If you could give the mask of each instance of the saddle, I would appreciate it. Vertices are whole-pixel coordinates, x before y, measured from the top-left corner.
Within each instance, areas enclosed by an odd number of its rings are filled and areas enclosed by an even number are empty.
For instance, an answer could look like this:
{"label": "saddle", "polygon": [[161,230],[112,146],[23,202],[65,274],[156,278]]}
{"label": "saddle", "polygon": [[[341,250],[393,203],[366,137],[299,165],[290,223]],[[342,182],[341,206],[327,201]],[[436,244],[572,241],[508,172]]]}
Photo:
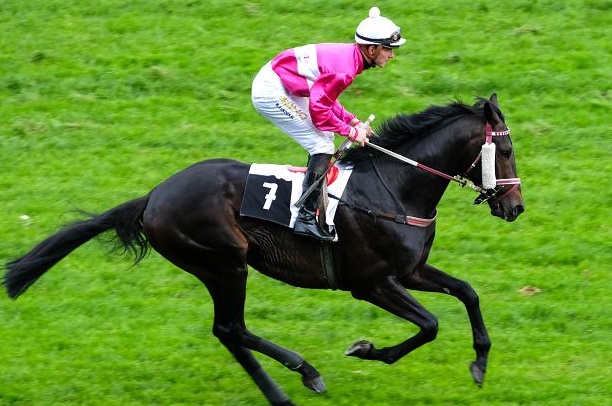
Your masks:
{"label": "saddle", "polygon": [[[241,216],[257,218],[293,228],[299,209],[295,204],[302,195],[302,185],[306,168],[287,165],[261,164],[252,164],[249,171],[240,211]],[[322,227],[333,227],[333,219],[338,204],[337,200],[327,198],[328,192],[341,197],[352,172],[352,167],[339,167],[335,165],[328,172],[321,195],[319,206],[319,220]]]}
{"label": "saddle", "polygon": [[[322,184],[321,192],[317,204],[317,220],[321,228],[325,228],[328,227],[326,220],[327,207],[329,202],[328,191],[328,185],[332,184],[338,177],[339,171],[338,167],[331,163]],[[290,172],[306,174],[307,170],[307,167],[301,167],[291,166],[287,168]]]}
{"label": "saddle", "polygon": [[[329,170],[326,175],[325,183],[328,185],[333,183],[338,177],[340,171],[338,167],[332,164],[330,164],[331,168]],[[299,173],[304,173],[307,171],[307,167],[288,166],[287,168],[290,172]]]}
{"label": "saddle", "polygon": [[[248,175],[239,215],[272,222],[288,227],[292,229],[300,209],[294,205],[302,195],[302,185],[306,168],[287,165],[259,164],[252,164]],[[327,173],[319,201],[318,220],[321,227],[329,227],[332,232],[334,225],[333,220],[338,204],[338,200],[328,198],[328,193],[337,196],[342,196],[352,172],[352,167],[338,166],[334,164]],[[334,263],[330,244],[321,244],[320,257],[323,271],[323,275],[331,289],[337,289],[337,281],[334,270]]]}

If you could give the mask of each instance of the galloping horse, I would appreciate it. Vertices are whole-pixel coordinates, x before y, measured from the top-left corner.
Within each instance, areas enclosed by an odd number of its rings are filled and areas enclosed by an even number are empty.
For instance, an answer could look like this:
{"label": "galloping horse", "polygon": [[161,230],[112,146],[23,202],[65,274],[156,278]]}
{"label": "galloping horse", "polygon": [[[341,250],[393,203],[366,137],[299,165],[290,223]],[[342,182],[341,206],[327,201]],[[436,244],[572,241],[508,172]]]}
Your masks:
{"label": "galloping horse", "polygon": [[[136,262],[142,260],[151,247],[175,265],[198,278],[207,288],[214,302],[214,334],[249,374],[272,405],[292,405],[291,400],[263,369],[251,351],[256,351],[272,358],[300,374],[305,386],[317,392],[325,391],[325,386],[317,370],[296,353],[255,335],[245,326],[244,311],[248,265],[268,276],[298,287],[329,290],[330,282],[320,258],[324,248],[333,262],[334,288],[350,292],[354,298],[367,301],[418,326],[420,332],[394,346],[378,348],[368,341],[358,341],[347,350],[346,355],[392,364],[417,348],[435,339],[438,327],[437,320],[408,293],[407,289],[442,293],[455,296],[465,305],[471,325],[476,359],[469,367],[477,385],[483,383],[491,343],[480,312],[478,295],[469,284],[448,275],[426,262],[434,239],[436,207],[450,182],[455,180],[482,192],[476,202],[487,201],[492,215],[513,222],[524,210],[512,145],[495,93],[489,99],[479,99],[471,106],[457,101],[445,106],[431,106],[419,114],[395,116],[382,123],[367,147],[349,149],[339,161],[354,168],[339,204],[334,220],[339,241],[328,243],[294,234],[290,228],[261,220],[240,216],[240,209],[250,165],[227,159],[216,159],[200,162],[172,176],[146,195],[65,227],[40,243],[24,256],[8,263],[4,283],[11,298],[16,298],[49,269],[75,249],[105,231],[114,230],[124,248],[134,253]],[[480,151],[485,140],[496,145],[495,166],[497,185],[486,189],[479,186],[482,182]]]}

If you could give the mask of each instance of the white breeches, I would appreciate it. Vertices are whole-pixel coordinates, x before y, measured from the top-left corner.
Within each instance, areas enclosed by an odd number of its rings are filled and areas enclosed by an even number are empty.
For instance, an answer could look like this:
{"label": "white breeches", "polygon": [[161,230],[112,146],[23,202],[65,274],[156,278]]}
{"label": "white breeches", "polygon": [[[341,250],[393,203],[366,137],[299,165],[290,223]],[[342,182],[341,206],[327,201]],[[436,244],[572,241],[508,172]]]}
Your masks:
{"label": "white breeches", "polygon": [[271,68],[271,63],[267,63],[259,72],[254,79],[252,86],[252,102],[257,111],[265,117],[273,124],[279,128],[295,140],[311,155],[323,153],[328,154],[334,154],[334,133],[317,130],[313,123],[309,111],[309,98],[292,95],[287,92],[279,77]]}

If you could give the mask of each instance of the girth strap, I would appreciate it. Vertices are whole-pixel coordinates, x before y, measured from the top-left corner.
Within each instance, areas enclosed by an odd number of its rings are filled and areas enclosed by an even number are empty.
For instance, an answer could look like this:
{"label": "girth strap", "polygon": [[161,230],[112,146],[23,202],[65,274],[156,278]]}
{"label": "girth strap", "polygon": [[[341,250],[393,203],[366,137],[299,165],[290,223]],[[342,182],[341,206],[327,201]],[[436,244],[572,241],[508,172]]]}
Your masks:
{"label": "girth strap", "polygon": [[422,227],[427,227],[436,221],[437,213],[436,213],[433,218],[427,219],[411,216],[404,214],[398,214],[379,212],[373,211],[367,208],[355,205],[339,197],[332,194],[328,194],[329,197],[337,200],[341,203],[349,207],[353,210],[361,212],[372,216],[376,220],[379,218],[401,224]]}
{"label": "girth strap", "polygon": [[324,243],[320,245],[320,257],[321,263],[323,270],[323,276],[328,284],[330,289],[335,290],[338,288],[338,284],[336,276],[333,255],[332,250],[330,244]]}

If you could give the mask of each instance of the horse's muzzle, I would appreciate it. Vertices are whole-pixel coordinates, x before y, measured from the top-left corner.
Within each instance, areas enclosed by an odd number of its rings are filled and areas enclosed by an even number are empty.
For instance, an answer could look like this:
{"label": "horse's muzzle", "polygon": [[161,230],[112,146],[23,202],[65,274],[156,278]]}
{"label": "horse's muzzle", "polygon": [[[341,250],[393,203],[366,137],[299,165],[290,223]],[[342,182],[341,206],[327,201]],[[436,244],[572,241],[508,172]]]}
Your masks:
{"label": "horse's muzzle", "polygon": [[519,215],[525,211],[523,204],[514,205],[507,209],[500,203],[499,203],[491,207],[491,214],[494,216],[499,217],[509,222],[512,222],[517,219]]}

